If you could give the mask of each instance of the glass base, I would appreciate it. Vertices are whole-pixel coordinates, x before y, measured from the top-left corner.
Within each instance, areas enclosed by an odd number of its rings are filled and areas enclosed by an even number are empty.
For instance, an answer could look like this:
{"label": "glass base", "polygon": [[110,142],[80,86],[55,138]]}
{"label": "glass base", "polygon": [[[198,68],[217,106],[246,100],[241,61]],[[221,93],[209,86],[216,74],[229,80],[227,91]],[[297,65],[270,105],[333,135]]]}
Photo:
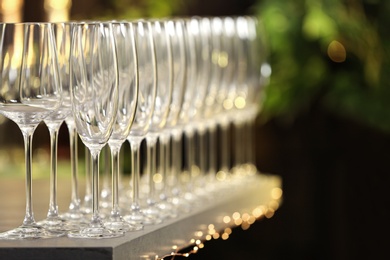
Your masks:
{"label": "glass base", "polygon": [[69,231],[71,230],[71,226],[67,226],[65,221],[59,217],[50,217],[38,222],[37,221],[37,225],[41,226],[50,232],[63,233],[64,236],[68,230]]}
{"label": "glass base", "polygon": [[123,219],[131,224],[132,224],[153,225],[162,223],[162,219],[155,217],[146,215],[143,211],[139,210],[133,210],[123,217]]}
{"label": "glass base", "polygon": [[177,210],[181,213],[188,213],[190,212],[192,208],[190,203],[188,203],[188,201],[178,196],[176,196],[171,198],[170,199],[170,203],[172,203]]}
{"label": "glass base", "polygon": [[113,238],[120,237],[124,235],[124,232],[111,230],[103,226],[90,226],[77,231],[72,231],[68,232],[68,237],[71,238],[81,238],[96,239],[100,239]]}
{"label": "glass base", "polygon": [[85,214],[82,213],[80,209],[79,211],[69,211],[65,213],[59,215],[61,216],[59,216],[61,219],[73,221],[78,221],[82,222],[85,221],[86,223],[88,222],[85,217]]}
{"label": "glass base", "polygon": [[177,210],[170,202],[166,201],[161,201],[157,203],[157,206],[160,210],[161,214],[167,218],[176,218],[178,215]]}
{"label": "glass base", "polygon": [[103,224],[106,228],[115,232],[125,232],[142,230],[143,229],[143,225],[134,223],[134,225],[131,224],[131,223],[124,221],[122,217],[111,217],[111,218],[105,221],[104,222]]}
{"label": "glass base", "polygon": [[27,225],[23,225],[17,228],[1,233],[0,234],[0,239],[14,240],[25,239],[38,239],[53,238],[60,237],[66,235],[66,232],[57,232],[54,230],[49,230],[45,228],[34,223],[35,224]]}

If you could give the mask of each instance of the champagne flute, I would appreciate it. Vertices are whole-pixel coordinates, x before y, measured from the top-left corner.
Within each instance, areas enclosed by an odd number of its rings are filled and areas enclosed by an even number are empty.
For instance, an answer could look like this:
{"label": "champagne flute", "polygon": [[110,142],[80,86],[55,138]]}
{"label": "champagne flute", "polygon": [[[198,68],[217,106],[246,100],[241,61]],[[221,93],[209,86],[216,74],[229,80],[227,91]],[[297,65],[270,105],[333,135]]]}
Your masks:
{"label": "champagne flute", "polygon": [[[150,23],[152,23],[152,31],[155,44],[157,75],[157,87],[154,111],[151,120],[149,130],[146,136],[146,143],[148,151],[147,159],[148,173],[149,178],[148,182],[149,186],[149,190],[147,200],[147,207],[143,209],[144,213],[149,216],[156,219],[161,219],[170,216],[175,216],[173,209],[168,212],[159,210],[159,205],[156,200],[155,186],[153,178],[156,173],[156,149],[157,139],[160,139],[160,155],[162,154],[160,161],[160,165],[164,165],[168,166],[166,162],[170,152],[165,150],[169,147],[169,137],[163,131],[166,125],[172,98],[173,78],[172,52],[168,25],[168,21],[164,20],[155,20]],[[160,173],[162,177],[162,183],[165,187],[168,172],[167,167],[160,167]]]}
{"label": "champagne flute", "polygon": [[127,139],[131,147],[132,175],[132,199],[129,211],[124,217],[125,220],[135,225],[154,224],[162,220],[148,216],[142,211],[140,203],[140,194],[139,190],[140,184],[140,149],[141,143],[146,136],[149,129],[155,105],[156,93],[157,90],[156,85],[157,77],[155,51],[154,42],[152,32],[152,26],[150,21],[140,20],[133,23],[135,35],[136,50],[138,63],[139,82],[139,86],[137,108],[133,124]]}
{"label": "champagne flute", "polygon": [[0,238],[5,239],[30,239],[55,237],[65,235],[61,232],[52,232],[37,224],[34,218],[32,199],[32,145],[33,133],[40,122],[58,108],[61,103],[61,89],[55,45],[52,25],[48,23],[2,23],[0,26],[1,45],[0,46],[0,68],[1,72],[0,111],[3,115],[15,122],[19,127],[23,135],[25,151],[26,183],[26,210],[24,219],[22,225],[17,228],[0,234]]}
{"label": "champagne flute", "polygon": [[70,116],[71,112],[70,92],[69,85],[69,65],[71,37],[73,23],[53,23],[54,38],[55,38],[57,52],[59,72],[61,81],[62,91],[62,102],[60,107],[43,120],[49,129],[50,137],[51,157],[50,186],[50,194],[49,207],[46,219],[38,222],[38,224],[44,226],[49,229],[58,232],[65,232],[72,226],[65,224],[65,218],[59,216],[57,200],[57,158],[58,136],[60,127],[66,118]]}
{"label": "champagne flute", "polygon": [[119,178],[120,174],[119,165],[119,155],[122,144],[125,142],[130,132],[131,126],[133,122],[135,114],[138,96],[138,82],[137,59],[135,48],[135,40],[133,32],[133,24],[128,22],[112,22],[114,35],[116,42],[119,77],[119,95],[117,116],[115,121],[112,134],[108,142],[111,151],[112,173],[112,186],[111,190],[112,198],[112,207],[110,215],[104,223],[105,226],[110,229],[124,232],[142,229],[142,225],[135,223],[132,225],[124,221],[121,215],[119,204]]}
{"label": "champagne flute", "polygon": [[[186,60],[184,30],[184,19],[169,20],[166,27],[170,39],[172,52],[172,59],[173,83],[171,104],[169,106],[169,112],[166,124],[162,134],[167,140],[172,139],[172,146],[170,151],[164,152],[172,157],[171,165],[164,165],[164,161],[161,168],[170,169],[171,183],[166,182],[162,194],[162,198],[166,197],[167,189],[171,189],[171,196],[169,200],[177,209],[185,212],[189,212],[191,207],[182,197],[181,181],[182,165],[182,127],[179,123],[180,115],[184,101],[184,96],[186,88],[186,70],[185,68]],[[169,204],[164,200],[159,202],[159,208],[165,211],[170,211],[169,214],[175,213],[171,207],[168,209]],[[170,145],[168,141],[166,145]]]}
{"label": "champagne flute", "polygon": [[91,238],[96,239],[117,237],[123,235],[123,232],[106,228],[99,214],[99,158],[101,150],[107,143],[111,135],[116,118],[118,102],[118,67],[115,41],[113,35],[111,23],[92,22],[90,23],[83,23],[75,25],[72,47],[70,68],[71,84],[71,91],[72,109],[76,124],[77,131],[81,139],[91,153],[92,165],[91,180],[92,178],[92,214],[90,224],[86,227],[82,227],[80,230],[68,232],[68,236],[74,238]]}

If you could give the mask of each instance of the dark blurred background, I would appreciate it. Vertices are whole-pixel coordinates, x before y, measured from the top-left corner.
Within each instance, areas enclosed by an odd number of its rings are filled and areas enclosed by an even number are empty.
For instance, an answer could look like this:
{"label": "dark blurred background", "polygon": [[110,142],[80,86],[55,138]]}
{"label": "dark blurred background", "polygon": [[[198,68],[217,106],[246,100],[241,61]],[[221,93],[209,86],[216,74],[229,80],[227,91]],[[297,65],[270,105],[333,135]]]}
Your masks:
{"label": "dark blurred background", "polygon": [[[180,16],[256,15],[264,25],[269,46],[269,57],[273,72],[261,113],[256,123],[256,154],[258,170],[279,175],[283,178],[283,204],[272,218],[259,221],[248,230],[235,229],[228,240],[214,240],[206,243],[205,248],[188,258],[194,259],[384,259],[387,255],[388,222],[390,218],[389,180],[390,144],[390,63],[390,35],[388,31],[390,24],[390,1],[384,0],[223,0],[186,0],[108,0],[58,1],[29,1],[23,3],[18,18],[28,21],[50,20],[50,14],[67,15],[67,19],[99,19]],[[10,13],[4,13],[5,1],[1,1],[3,21]],[[20,1],[13,0],[13,5],[17,5]]]}

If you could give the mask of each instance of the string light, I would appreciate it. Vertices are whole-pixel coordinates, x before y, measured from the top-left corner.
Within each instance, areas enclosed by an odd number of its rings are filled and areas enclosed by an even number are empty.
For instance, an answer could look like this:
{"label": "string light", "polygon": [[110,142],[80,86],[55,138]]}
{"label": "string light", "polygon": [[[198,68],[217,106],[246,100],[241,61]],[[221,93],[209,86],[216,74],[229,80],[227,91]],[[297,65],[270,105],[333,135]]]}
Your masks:
{"label": "string light", "polygon": [[[236,211],[230,216],[227,215],[222,218],[222,223],[229,225],[236,224],[234,225],[239,226],[244,230],[250,229],[250,226],[263,217],[271,218],[279,207],[282,196],[282,190],[278,188],[272,191],[272,196],[273,200],[270,201],[267,206],[263,205],[260,205],[254,208],[251,213],[245,212],[241,213]],[[177,256],[185,257],[189,257],[190,255],[195,254],[201,249],[205,248],[205,244],[201,241],[209,241],[213,239],[218,239],[227,240],[231,235],[233,231],[231,227],[225,227],[221,233],[216,231],[216,225],[210,223],[207,227],[207,232],[197,231],[194,234],[197,238],[190,239],[190,246],[191,250],[187,252],[180,253],[177,245],[171,246],[174,251],[169,254],[162,257],[156,256],[155,260],[163,260],[166,258],[174,259]]]}

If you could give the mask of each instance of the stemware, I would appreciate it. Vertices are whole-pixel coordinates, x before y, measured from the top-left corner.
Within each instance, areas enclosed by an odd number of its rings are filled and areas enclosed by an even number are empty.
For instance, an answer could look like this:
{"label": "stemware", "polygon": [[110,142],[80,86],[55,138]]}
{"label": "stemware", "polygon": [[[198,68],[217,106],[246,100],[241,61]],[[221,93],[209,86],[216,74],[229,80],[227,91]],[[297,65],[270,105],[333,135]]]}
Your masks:
{"label": "stemware", "polygon": [[[162,136],[168,140],[172,139],[172,146],[170,150],[164,152],[167,156],[171,155],[172,161],[168,160],[162,162],[161,168],[165,168],[165,171],[170,170],[171,174],[170,182],[165,183],[162,195],[163,198],[167,196],[167,190],[171,189],[169,198],[159,202],[159,208],[166,211],[170,211],[171,216],[174,211],[167,202],[172,203],[177,209],[185,212],[189,211],[191,207],[182,197],[181,179],[182,167],[182,127],[179,123],[180,115],[184,101],[184,96],[186,88],[186,70],[185,68],[186,60],[184,30],[184,19],[176,19],[168,21],[166,27],[169,35],[172,51],[172,65],[173,76],[172,97],[169,107],[169,112],[166,124],[163,130]],[[166,182],[168,179],[168,178],[164,178]],[[168,141],[166,145],[170,145]]]}
{"label": "stemware", "polygon": [[[53,29],[57,52],[59,72],[62,89],[62,101],[61,106],[54,111],[43,120],[49,129],[50,137],[51,154],[50,158],[51,162],[50,177],[50,194],[49,207],[46,219],[38,222],[39,225],[42,225],[51,230],[55,230],[57,232],[65,232],[71,227],[65,223],[64,218],[59,216],[57,200],[57,159],[58,137],[60,126],[71,113],[70,91],[69,86],[69,61],[72,27],[73,23],[53,23]],[[72,193],[73,201],[74,203],[77,198]],[[73,218],[74,217],[76,212],[72,213]]]}
{"label": "stemware", "polygon": [[266,36],[262,22],[253,16],[237,17],[237,27],[244,28],[246,30],[238,30],[241,43],[245,45],[245,50],[242,58],[246,60],[247,66],[244,76],[246,84],[241,84],[246,87],[245,105],[239,112],[238,117],[245,114],[244,121],[244,133],[247,137],[246,147],[243,160],[245,162],[244,166],[249,175],[253,175],[257,172],[254,155],[255,153],[253,143],[249,141],[254,137],[254,133],[253,133],[256,117],[261,110],[261,108],[264,98],[264,89],[269,82],[272,70],[268,60],[268,45],[266,41]]}
{"label": "stemware", "polygon": [[186,88],[185,88],[183,104],[180,112],[178,124],[185,137],[185,153],[186,175],[188,176],[184,196],[192,205],[198,204],[197,197],[195,193],[195,184],[199,177],[200,173],[200,169],[196,159],[197,154],[195,125],[193,121],[197,112],[195,104],[200,100],[198,97],[202,96],[204,92],[204,86],[199,85],[202,79],[199,75],[201,57],[197,51],[197,49],[201,47],[199,40],[199,24],[197,18],[189,18],[184,21],[184,34],[186,62],[185,63],[185,82]]}
{"label": "stemware", "polygon": [[206,125],[203,121],[204,117],[203,112],[206,105],[206,99],[208,92],[211,76],[211,57],[212,59],[210,40],[210,27],[208,18],[193,17],[187,21],[187,28],[189,41],[193,42],[193,47],[194,51],[192,55],[195,55],[195,83],[188,86],[196,89],[193,93],[193,102],[191,102],[190,110],[191,122],[188,124],[186,132],[193,131],[197,133],[198,149],[195,150],[196,154],[197,162],[195,163],[198,167],[199,174],[193,176],[192,183],[192,191],[198,196],[207,195],[203,192],[206,183],[204,183],[207,165],[207,159],[208,155],[206,147],[207,144]]}
{"label": "stemware", "polygon": [[0,27],[1,44],[0,48],[1,62],[0,67],[1,71],[0,112],[5,116],[15,122],[19,127],[23,135],[25,151],[26,210],[25,215],[22,225],[15,229],[2,233],[0,238],[5,239],[23,239],[46,238],[60,236],[64,233],[52,232],[37,224],[34,218],[32,200],[32,145],[33,133],[40,122],[59,107],[61,103],[61,89],[55,45],[53,35],[52,25],[47,23],[20,23],[12,24],[2,23]]}
{"label": "stemware", "polygon": [[134,121],[127,139],[131,147],[131,154],[132,170],[131,174],[132,180],[132,199],[129,211],[124,217],[125,220],[134,224],[153,224],[162,221],[159,219],[148,216],[142,211],[140,203],[140,162],[140,149],[141,143],[147,135],[155,106],[157,74],[154,42],[152,32],[152,26],[150,21],[140,20],[133,23],[135,35],[136,50],[138,61],[139,86],[137,107]]}
{"label": "stemware", "polygon": [[91,220],[88,226],[76,231],[69,232],[68,236],[74,238],[109,238],[123,235],[123,232],[106,228],[99,214],[99,158],[101,150],[107,143],[111,135],[116,118],[118,102],[118,80],[119,80],[115,42],[113,35],[111,23],[93,22],[89,23],[82,23],[75,25],[71,50],[71,61],[70,65],[72,109],[77,131],[81,139],[91,153],[92,169],[91,175],[92,183],[92,213]]}
{"label": "stemware", "polygon": [[112,22],[114,36],[116,40],[117,55],[118,59],[119,81],[118,90],[119,88],[118,110],[111,137],[108,142],[111,151],[112,173],[112,186],[111,190],[112,200],[112,207],[110,215],[104,223],[105,226],[110,229],[122,231],[137,230],[142,229],[142,225],[135,223],[132,225],[124,221],[121,215],[119,204],[119,178],[120,174],[119,163],[119,155],[122,144],[125,142],[130,131],[134,118],[138,96],[138,82],[137,59],[135,51],[135,39],[133,33],[133,27],[132,23],[126,22]]}
{"label": "stemware", "polygon": [[168,171],[166,166],[168,166],[167,161],[169,154],[169,137],[163,131],[166,124],[172,97],[173,79],[172,48],[171,47],[170,36],[168,30],[168,21],[164,20],[155,20],[151,22],[152,24],[152,32],[155,44],[157,76],[157,86],[154,110],[151,120],[148,132],[146,136],[146,143],[148,151],[147,158],[148,174],[149,178],[148,182],[149,186],[149,190],[147,200],[147,207],[143,209],[145,214],[156,219],[171,216],[175,216],[173,210],[159,210],[162,202],[156,203],[155,183],[153,177],[156,173],[156,147],[158,137],[160,142],[160,173],[162,177],[163,190],[165,190],[165,185],[167,178]]}

